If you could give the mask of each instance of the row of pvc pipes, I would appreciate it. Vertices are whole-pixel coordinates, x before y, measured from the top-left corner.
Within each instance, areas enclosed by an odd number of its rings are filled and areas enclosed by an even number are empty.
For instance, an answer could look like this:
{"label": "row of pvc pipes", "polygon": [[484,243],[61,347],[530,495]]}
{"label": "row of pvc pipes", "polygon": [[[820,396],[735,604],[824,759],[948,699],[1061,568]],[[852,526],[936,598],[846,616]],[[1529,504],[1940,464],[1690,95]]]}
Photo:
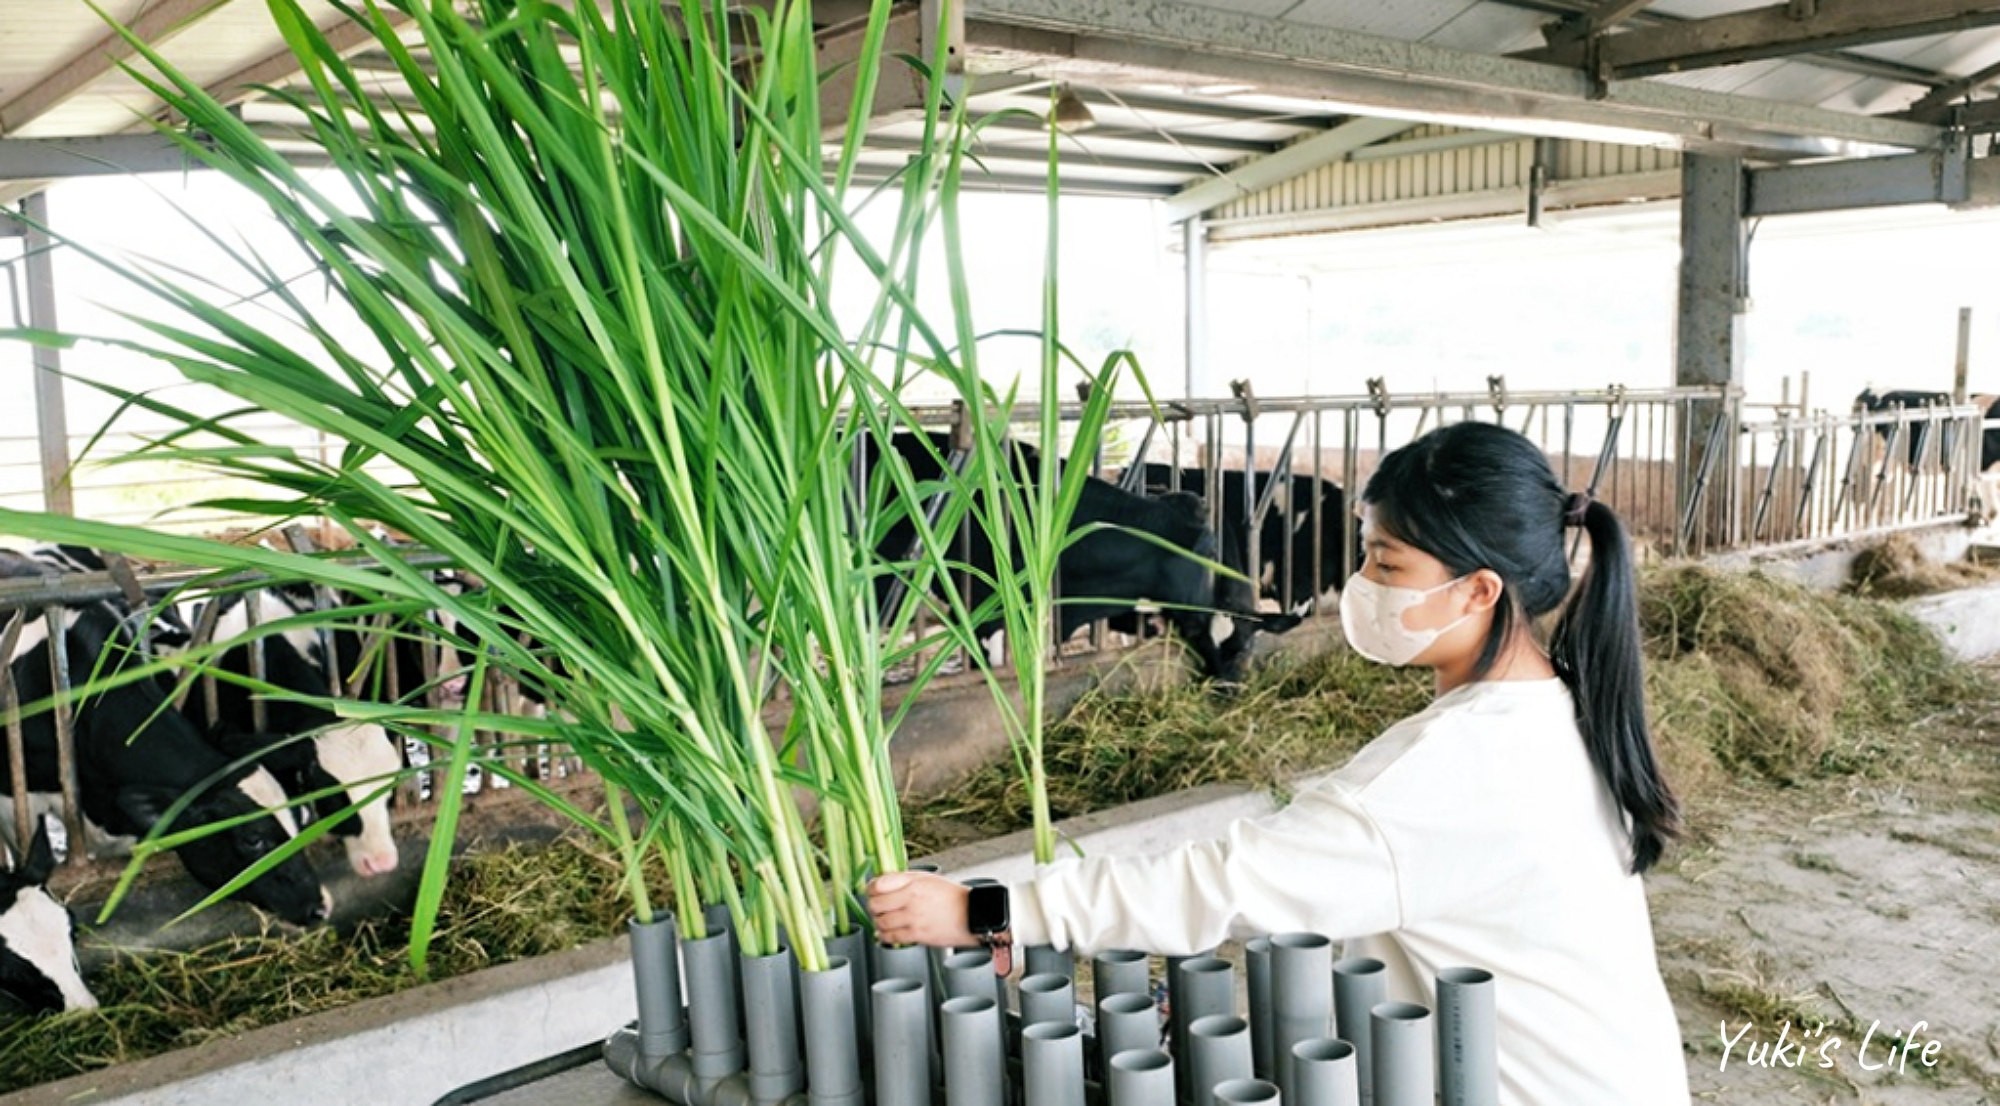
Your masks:
{"label": "row of pvc pipes", "polygon": [[709,910],[707,938],[678,941],[672,917],[630,925],[639,1018],[604,1043],[605,1062],[615,1074],[680,1106],[936,1106],[988,1106],[1498,1106],[1494,977],[1477,968],[1447,968],[1436,979],[1437,1010],[1386,999],[1383,964],[1362,957],[1333,961],[1331,941],[1317,934],[1284,934],[1245,943],[1247,1017],[1235,1012],[1236,966],[1216,956],[1168,957],[1165,1030],[1144,953],[1110,950],[1091,959],[1095,1012],[1078,1017],[1074,959],[1047,947],[1029,949],[1013,1012],[986,950],[950,952],[880,946],[859,931],[831,940],[829,970],[800,973],[789,951],[757,957],[739,955],[724,910]]}

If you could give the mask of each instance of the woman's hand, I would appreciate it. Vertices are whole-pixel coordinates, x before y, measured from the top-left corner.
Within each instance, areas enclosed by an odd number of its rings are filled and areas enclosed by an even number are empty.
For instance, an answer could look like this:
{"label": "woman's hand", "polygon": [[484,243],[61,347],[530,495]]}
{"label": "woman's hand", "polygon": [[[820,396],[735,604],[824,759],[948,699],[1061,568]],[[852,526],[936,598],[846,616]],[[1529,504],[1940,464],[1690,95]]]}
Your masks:
{"label": "woman's hand", "polygon": [[964,948],[979,945],[979,938],[967,929],[969,890],[957,882],[929,873],[903,872],[880,875],[868,885],[868,904],[878,940],[887,945],[915,945]]}

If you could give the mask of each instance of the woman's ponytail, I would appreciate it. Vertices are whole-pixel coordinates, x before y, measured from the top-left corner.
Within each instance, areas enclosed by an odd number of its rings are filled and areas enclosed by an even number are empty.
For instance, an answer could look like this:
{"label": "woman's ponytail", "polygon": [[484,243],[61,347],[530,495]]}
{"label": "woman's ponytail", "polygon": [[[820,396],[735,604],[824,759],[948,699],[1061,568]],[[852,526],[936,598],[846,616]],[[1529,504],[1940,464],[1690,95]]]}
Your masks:
{"label": "woman's ponytail", "polygon": [[1634,567],[1628,539],[1615,511],[1600,502],[1582,503],[1581,524],[1590,539],[1590,561],[1582,581],[1555,625],[1550,645],[1551,660],[1575,701],[1579,726],[1596,772],[1627,816],[1632,847],[1632,872],[1644,872],[1659,860],[1666,842],[1679,834],[1679,806],[1660,770],[1648,731]]}

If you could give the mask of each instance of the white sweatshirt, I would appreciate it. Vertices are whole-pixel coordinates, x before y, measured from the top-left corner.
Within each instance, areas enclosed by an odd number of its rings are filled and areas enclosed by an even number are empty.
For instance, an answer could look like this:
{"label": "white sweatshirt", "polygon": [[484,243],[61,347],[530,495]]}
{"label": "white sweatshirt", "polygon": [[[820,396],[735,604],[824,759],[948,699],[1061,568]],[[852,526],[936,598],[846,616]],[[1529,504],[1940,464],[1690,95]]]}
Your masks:
{"label": "white sweatshirt", "polygon": [[1643,883],[1631,873],[1623,815],[1593,771],[1564,684],[1553,679],[1465,684],[1382,734],[1342,768],[1305,786],[1289,806],[1268,816],[1236,822],[1223,838],[1152,856],[1060,860],[1011,890],[1014,938],[1081,951],[1126,947],[1177,956],[1211,948],[1225,939],[1304,930],[1346,940],[1346,956],[1371,956],[1387,964],[1389,998],[1434,1006],[1434,977],[1442,967],[1477,966],[1495,974],[1502,1106],[1687,1106],[1690,1100],[1678,1025],[1659,973]]}

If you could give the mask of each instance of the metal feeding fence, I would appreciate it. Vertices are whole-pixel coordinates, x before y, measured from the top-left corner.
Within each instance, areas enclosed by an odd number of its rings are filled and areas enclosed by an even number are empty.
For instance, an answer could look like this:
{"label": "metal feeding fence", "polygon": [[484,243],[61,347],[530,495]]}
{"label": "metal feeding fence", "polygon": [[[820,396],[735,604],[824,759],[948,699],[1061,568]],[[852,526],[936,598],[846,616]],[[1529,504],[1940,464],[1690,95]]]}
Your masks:
{"label": "metal feeding fence", "polygon": [[[0,579],[0,653],[11,660],[0,672],[0,714],[4,714],[11,812],[0,838],[23,843],[31,838],[37,816],[56,815],[65,865],[99,858],[99,833],[86,831],[81,807],[75,741],[77,705],[69,700],[78,681],[65,649],[33,649],[38,643],[63,641],[66,610],[87,604],[111,602],[133,634],[134,644],[151,654],[159,649],[160,629],[178,622],[185,634],[172,651],[196,651],[214,642],[221,602],[199,603],[200,613],[188,622],[171,611],[198,582],[204,597],[257,586],[258,578],[245,574],[218,581],[199,569],[137,569],[117,555],[106,555],[107,571],[67,571],[55,564],[43,564],[40,575]],[[384,616],[320,627],[317,636],[321,671],[330,657],[336,660],[325,687],[343,698],[398,702],[413,697],[432,709],[447,708],[464,683],[454,677],[475,645],[455,636],[449,626],[394,625]],[[489,731],[475,731],[473,762],[462,785],[468,794],[511,789],[510,776],[554,784],[584,772],[580,758],[546,743],[521,743]],[[37,659],[46,661],[53,706],[45,712],[60,791],[42,794],[30,788],[27,733],[19,684]],[[397,787],[395,801],[398,820],[425,820],[441,775],[431,768],[431,740],[449,741],[453,735],[435,726],[425,733],[405,733],[398,743],[406,765],[414,769]],[[482,683],[480,710],[490,714],[521,714],[539,710],[514,681],[497,672]],[[261,603],[243,602],[242,613],[249,637],[243,674],[256,683],[266,682],[268,638],[256,634],[266,616]],[[219,677],[211,669],[189,679],[174,678],[169,707],[179,711],[193,695],[203,698],[206,718],[218,718]],[[289,609],[330,610],[339,600],[321,588],[307,600],[287,591]],[[252,727],[260,733],[266,728],[267,702],[251,697]],[[308,540],[296,528],[285,535],[295,548],[309,548]]]}
{"label": "metal feeding fence", "polygon": [[[1482,419],[1517,429],[1542,448],[1559,480],[1613,507],[1645,556],[1696,556],[1832,540],[1967,520],[1982,511],[1982,438],[1990,432],[1979,407],[1944,404],[1871,413],[1798,415],[1786,408],[1746,421],[1742,397],[1718,388],[1513,392],[1496,376],[1484,392],[1397,395],[1375,380],[1361,396],[1263,399],[1240,383],[1231,398],[1120,405],[1092,460],[1094,472],[1131,493],[1203,492],[1211,529],[1224,539],[1222,559],[1255,585],[1263,607],[1309,615],[1358,565],[1355,497],[1385,453],[1440,425]],[[413,694],[432,707],[446,707],[457,684],[452,675],[477,644],[458,638],[447,625],[389,625],[379,619],[341,629],[347,641],[323,640],[323,655],[340,658],[342,693],[397,702]],[[60,574],[53,568],[42,578],[0,581],[0,651],[12,659],[19,644],[59,635],[65,606],[107,600],[138,610],[172,595],[201,574],[188,570]],[[558,782],[585,769],[558,749],[480,733],[468,790],[506,789],[509,775]],[[26,835],[38,800],[46,810],[53,796],[29,794],[19,697],[11,665],[0,676],[15,813],[10,829]],[[70,709],[58,708],[52,716],[68,840],[83,843]],[[402,750],[414,771],[397,794],[400,817],[421,817],[439,785],[422,735],[407,735]],[[538,710],[511,681],[487,680],[482,707],[497,714]],[[1101,622],[1063,652],[1070,656],[1119,645]],[[73,679],[62,650],[48,650],[52,686],[67,691]],[[949,434],[960,416],[952,407],[919,410],[924,423]],[[214,676],[178,691],[207,696],[213,717]],[[213,619],[192,628],[198,644],[213,632]],[[1061,415],[1074,421],[1082,405],[1068,403]],[[260,652],[251,651],[252,676],[262,671]],[[323,608],[335,599],[322,593],[311,601]]]}

